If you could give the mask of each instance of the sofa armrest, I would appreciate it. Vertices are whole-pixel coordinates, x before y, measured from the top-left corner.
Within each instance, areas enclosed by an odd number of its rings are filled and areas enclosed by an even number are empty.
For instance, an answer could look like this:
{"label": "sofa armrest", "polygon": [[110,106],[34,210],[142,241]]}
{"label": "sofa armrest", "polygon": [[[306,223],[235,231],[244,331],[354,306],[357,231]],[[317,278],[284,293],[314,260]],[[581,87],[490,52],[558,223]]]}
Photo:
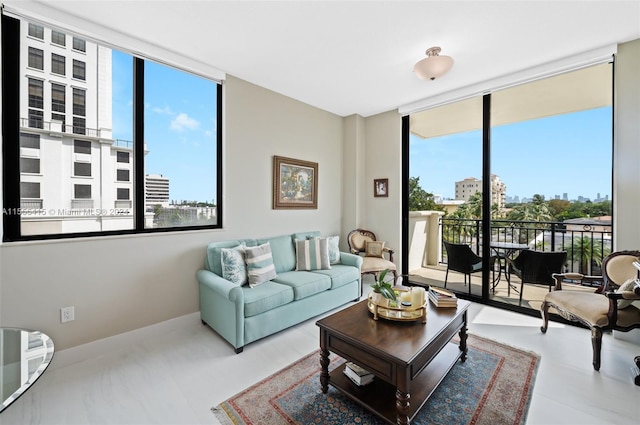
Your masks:
{"label": "sofa armrest", "polygon": [[238,286],[208,270],[198,270],[196,276],[200,284],[210,289],[227,300],[236,303],[243,303],[244,294]]}
{"label": "sofa armrest", "polygon": [[361,256],[344,252],[340,252],[340,262],[341,264],[350,266],[357,267],[360,272],[362,266],[363,260]]}

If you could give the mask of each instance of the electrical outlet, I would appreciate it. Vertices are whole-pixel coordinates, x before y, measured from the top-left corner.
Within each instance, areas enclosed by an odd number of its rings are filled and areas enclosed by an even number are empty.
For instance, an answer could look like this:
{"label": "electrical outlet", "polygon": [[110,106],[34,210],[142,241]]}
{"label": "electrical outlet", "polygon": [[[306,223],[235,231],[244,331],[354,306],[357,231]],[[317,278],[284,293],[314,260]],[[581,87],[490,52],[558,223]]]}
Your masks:
{"label": "electrical outlet", "polygon": [[74,308],[75,307],[71,306],[69,307],[65,307],[61,308],[60,313],[61,311],[61,323],[64,323],[69,322],[74,320]]}

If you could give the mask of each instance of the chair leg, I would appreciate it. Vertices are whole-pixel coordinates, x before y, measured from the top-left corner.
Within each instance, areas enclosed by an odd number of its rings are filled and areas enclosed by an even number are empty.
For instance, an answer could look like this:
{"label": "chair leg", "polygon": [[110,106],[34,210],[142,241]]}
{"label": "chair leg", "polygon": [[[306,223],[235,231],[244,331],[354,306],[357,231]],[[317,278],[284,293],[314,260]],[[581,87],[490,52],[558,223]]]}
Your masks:
{"label": "chair leg", "polygon": [[593,364],[594,370],[599,371],[601,360],[601,355],[602,333],[602,329],[594,327],[591,330],[592,335],[591,340],[592,338],[593,358]]}
{"label": "chair leg", "polygon": [[548,312],[550,305],[546,302],[548,301],[543,301],[542,305],[541,306],[541,313],[543,321],[543,324],[540,329],[542,333],[546,333],[546,332],[548,328],[548,322],[549,316]]}
{"label": "chair leg", "polygon": [[448,276],[449,270],[447,267],[445,278],[444,284],[444,288],[446,288]]}
{"label": "chair leg", "polygon": [[521,287],[519,297],[519,305],[521,305],[523,294],[523,289],[524,283],[525,282],[521,281]]}

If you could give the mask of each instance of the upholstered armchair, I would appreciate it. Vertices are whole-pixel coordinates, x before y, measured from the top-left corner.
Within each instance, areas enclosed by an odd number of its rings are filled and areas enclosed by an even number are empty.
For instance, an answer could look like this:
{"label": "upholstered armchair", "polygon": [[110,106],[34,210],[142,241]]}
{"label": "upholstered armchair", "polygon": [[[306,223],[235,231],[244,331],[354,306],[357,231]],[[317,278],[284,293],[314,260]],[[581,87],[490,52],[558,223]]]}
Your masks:
{"label": "upholstered armchair", "polygon": [[640,327],[640,310],[638,300],[640,300],[640,287],[637,283],[638,271],[633,263],[640,259],[640,251],[619,251],[611,254],[604,259],[602,265],[602,285],[596,292],[588,292],[573,290],[567,290],[563,286],[564,282],[571,281],[580,283],[585,277],[590,279],[595,277],[573,273],[553,274],[556,284],[554,290],[546,295],[541,307],[543,323],[540,330],[545,334],[548,328],[549,311],[552,307],[563,317],[568,320],[578,322],[588,327],[591,331],[591,335],[593,356],[592,363],[595,370],[599,370],[601,363],[601,348],[603,332],[613,330],[625,332]]}
{"label": "upholstered armchair", "polygon": [[[351,254],[364,255],[361,270],[361,282],[364,282],[364,275],[369,274],[373,275],[376,281],[379,273],[387,268],[393,276],[394,285],[397,279],[397,269],[393,261],[394,250],[386,246],[385,242],[377,240],[375,234],[371,231],[363,229],[355,229],[348,234],[347,240]],[[362,294],[362,286],[361,288],[361,296]]]}

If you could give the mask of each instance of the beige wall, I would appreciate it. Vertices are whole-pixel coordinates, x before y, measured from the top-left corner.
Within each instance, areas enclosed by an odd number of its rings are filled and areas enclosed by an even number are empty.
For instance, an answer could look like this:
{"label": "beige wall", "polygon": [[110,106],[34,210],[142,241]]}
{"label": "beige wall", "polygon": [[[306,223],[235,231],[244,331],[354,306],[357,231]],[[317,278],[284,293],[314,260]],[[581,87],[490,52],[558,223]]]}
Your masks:
{"label": "beige wall", "polygon": [[[224,168],[224,230],[92,238],[39,242],[23,242],[0,245],[0,325],[39,329],[51,336],[57,349],[63,349],[198,311],[198,293],[195,272],[202,266],[206,244],[211,241],[242,237],[265,236],[317,229],[324,233],[338,234],[341,228],[342,182],[342,118],[232,77],[226,81]],[[271,210],[272,155],[278,155],[319,162],[319,188],[318,210]],[[61,324],[59,309],[65,306],[75,306],[75,321]]]}
{"label": "beige wall", "polygon": [[632,249],[640,249],[640,226],[638,222],[640,214],[640,63],[640,39],[618,45],[615,72],[615,124],[613,209],[614,207],[614,238],[615,250]]}

